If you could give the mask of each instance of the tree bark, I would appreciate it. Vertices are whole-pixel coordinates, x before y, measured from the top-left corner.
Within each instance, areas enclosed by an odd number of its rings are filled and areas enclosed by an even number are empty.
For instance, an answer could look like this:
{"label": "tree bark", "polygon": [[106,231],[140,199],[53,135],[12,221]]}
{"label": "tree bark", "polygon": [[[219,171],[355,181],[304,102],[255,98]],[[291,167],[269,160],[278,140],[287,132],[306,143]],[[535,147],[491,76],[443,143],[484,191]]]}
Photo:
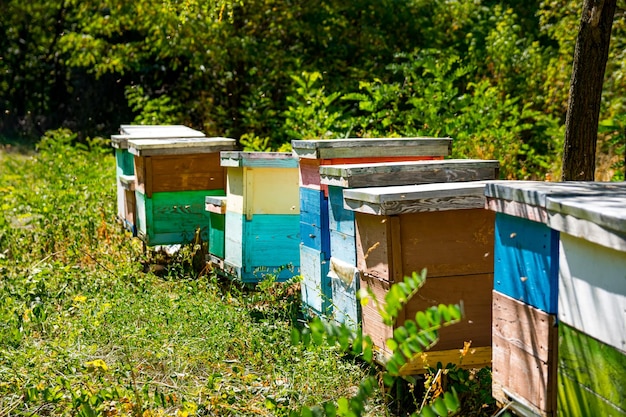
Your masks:
{"label": "tree bark", "polygon": [[563,158],[562,181],[582,180],[593,181],[595,173],[595,160],[598,126],[602,89],[609,48],[612,24],[615,12],[617,0],[584,0],[582,15],[574,55],[572,75],[570,85]]}

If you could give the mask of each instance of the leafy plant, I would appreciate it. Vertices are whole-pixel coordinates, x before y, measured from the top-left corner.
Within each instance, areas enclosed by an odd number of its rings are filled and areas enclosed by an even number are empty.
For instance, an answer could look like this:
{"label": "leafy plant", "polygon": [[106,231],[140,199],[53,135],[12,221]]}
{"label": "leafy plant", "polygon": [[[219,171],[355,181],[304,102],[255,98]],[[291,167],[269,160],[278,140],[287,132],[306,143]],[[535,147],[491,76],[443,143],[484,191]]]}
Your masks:
{"label": "leafy plant", "polygon": [[[387,340],[387,345],[392,352],[391,357],[385,359],[385,369],[382,373],[382,380],[387,387],[392,386],[401,373],[402,366],[419,354],[432,346],[437,341],[439,328],[458,322],[461,318],[462,313],[460,305],[441,305],[417,313],[414,319],[406,319],[403,324],[396,326],[392,338]],[[359,333],[355,337],[352,330],[344,324],[337,326],[316,316],[302,331],[292,327],[291,339],[294,344],[339,346],[341,350],[360,357],[369,364],[374,364],[374,346],[370,337]],[[376,298],[370,289],[360,289],[360,298],[362,303],[374,303],[385,325],[395,325],[399,313],[425,282],[426,274],[425,270],[420,274],[414,273],[409,277],[405,277],[403,281],[392,285],[386,295],[384,302]],[[335,402],[326,402],[313,408],[305,407],[293,415],[306,416],[360,416],[364,413],[367,400],[376,392],[377,378],[370,376],[362,381],[356,394],[350,398],[341,397]],[[414,416],[447,416],[458,409],[460,405],[456,391],[454,389],[435,398],[431,404],[423,404]]]}

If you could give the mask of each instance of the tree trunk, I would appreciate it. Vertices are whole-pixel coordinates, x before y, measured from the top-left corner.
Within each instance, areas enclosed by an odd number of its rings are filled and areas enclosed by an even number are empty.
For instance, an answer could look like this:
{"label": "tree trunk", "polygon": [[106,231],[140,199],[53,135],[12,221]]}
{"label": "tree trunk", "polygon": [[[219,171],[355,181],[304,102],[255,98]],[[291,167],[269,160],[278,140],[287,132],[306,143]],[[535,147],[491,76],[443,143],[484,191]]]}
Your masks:
{"label": "tree trunk", "polygon": [[573,68],[570,86],[564,147],[562,181],[582,180],[593,181],[595,172],[595,158],[598,126],[602,89],[609,47],[612,24],[617,0],[584,0],[581,21],[574,54]]}

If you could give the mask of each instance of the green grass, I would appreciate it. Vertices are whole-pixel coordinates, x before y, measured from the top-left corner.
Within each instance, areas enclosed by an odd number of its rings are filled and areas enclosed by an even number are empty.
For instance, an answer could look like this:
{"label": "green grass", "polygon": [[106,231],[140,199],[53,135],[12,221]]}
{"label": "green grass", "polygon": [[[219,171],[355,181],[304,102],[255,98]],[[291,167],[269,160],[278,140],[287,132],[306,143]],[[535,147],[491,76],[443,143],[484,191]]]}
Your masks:
{"label": "green grass", "polygon": [[115,219],[115,163],[106,141],[93,141],[87,146],[72,146],[69,132],[56,132],[44,139],[35,155],[0,154],[0,416],[48,416],[285,415],[303,405],[311,405],[353,394],[369,368],[334,349],[290,344],[290,334],[299,295],[297,285],[265,283],[259,290],[250,291],[225,283],[212,276],[196,277],[187,248],[172,260],[165,278],[143,272],[146,260],[140,243],[121,230]]}

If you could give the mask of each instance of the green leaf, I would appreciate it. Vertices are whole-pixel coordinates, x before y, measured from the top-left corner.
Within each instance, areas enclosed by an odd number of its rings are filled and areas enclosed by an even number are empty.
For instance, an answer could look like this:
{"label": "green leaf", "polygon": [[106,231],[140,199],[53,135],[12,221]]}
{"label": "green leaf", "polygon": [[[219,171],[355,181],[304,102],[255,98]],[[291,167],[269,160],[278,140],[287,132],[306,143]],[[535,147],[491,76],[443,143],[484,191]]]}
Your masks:
{"label": "green leaf", "polygon": [[434,409],[437,413],[439,416],[444,417],[448,415],[448,410],[444,401],[441,397],[438,397],[434,402],[432,405]]}
{"label": "green leaf", "polygon": [[293,327],[292,326],[291,333],[291,341],[292,345],[296,345],[300,343],[301,338],[300,336],[300,332],[297,328]]}

